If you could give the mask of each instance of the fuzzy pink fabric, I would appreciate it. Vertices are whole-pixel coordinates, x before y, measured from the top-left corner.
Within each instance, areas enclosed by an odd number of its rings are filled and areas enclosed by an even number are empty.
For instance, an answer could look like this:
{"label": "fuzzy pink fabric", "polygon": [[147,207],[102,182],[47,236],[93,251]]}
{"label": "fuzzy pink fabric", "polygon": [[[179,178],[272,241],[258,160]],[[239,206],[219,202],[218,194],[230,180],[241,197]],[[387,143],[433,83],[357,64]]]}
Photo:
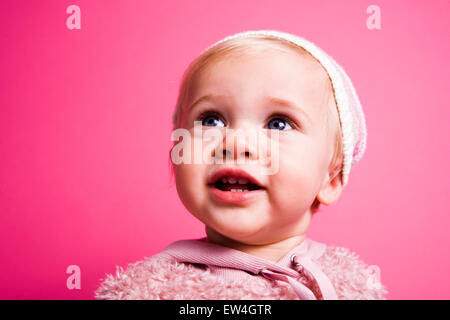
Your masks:
{"label": "fuzzy pink fabric", "polygon": [[[285,282],[271,280],[239,270],[232,270],[242,274],[235,279],[224,278],[219,267],[179,262],[175,258],[162,254],[158,254],[154,256],[128,265],[126,270],[117,266],[116,275],[107,275],[95,293],[95,298],[108,300],[125,299],[140,300],[144,299],[159,300],[178,300],[182,299],[191,300],[257,300],[284,299],[295,300],[299,299],[289,284]],[[340,300],[360,300],[385,299],[386,289],[372,274],[368,266],[357,255],[346,248],[340,247],[326,246],[324,253],[312,261],[318,265],[331,282]],[[315,294],[318,299],[322,299],[317,283],[308,279],[299,279]]]}

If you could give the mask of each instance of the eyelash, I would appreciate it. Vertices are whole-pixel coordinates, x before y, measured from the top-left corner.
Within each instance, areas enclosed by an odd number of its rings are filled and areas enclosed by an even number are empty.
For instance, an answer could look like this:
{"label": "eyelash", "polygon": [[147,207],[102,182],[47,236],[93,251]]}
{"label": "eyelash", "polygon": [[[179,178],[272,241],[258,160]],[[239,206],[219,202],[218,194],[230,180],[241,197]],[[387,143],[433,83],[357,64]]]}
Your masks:
{"label": "eyelash", "polygon": [[[287,122],[292,128],[293,129],[298,129],[299,125],[288,116],[281,113],[274,113],[267,119],[267,123],[268,122],[273,119],[278,118],[283,120]],[[217,111],[207,110],[203,112],[197,117],[196,121],[202,121],[206,118],[210,116],[217,116],[226,126],[226,122]]]}
{"label": "eyelash", "polygon": [[220,114],[214,111],[210,110],[207,110],[203,112],[197,117],[196,121],[202,121],[202,123],[204,119],[210,116],[216,116],[220,119],[226,124],[226,123],[222,117],[221,118]]}
{"label": "eyelash", "polygon": [[281,119],[287,122],[292,128],[293,129],[298,129],[299,127],[296,122],[289,117],[289,116],[279,113],[274,113],[268,118],[267,122],[271,120],[276,118]]}

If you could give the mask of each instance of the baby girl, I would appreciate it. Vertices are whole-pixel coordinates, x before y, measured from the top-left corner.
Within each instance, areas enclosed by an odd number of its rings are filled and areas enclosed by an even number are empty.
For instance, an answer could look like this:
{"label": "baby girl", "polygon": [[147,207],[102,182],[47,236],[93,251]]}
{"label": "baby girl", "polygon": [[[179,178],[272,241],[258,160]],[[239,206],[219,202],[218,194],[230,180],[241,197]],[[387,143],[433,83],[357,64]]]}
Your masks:
{"label": "baby girl", "polygon": [[[364,116],[358,97],[348,76],[334,60],[311,42],[288,33],[264,30],[243,32],[225,38],[205,50],[193,61],[184,74],[173,119],[174,129],[190,135],[183,135],[183,144],[174,143],[171,157],[178,194],[188,211],[205,225],[206,238],[174,242],[158,254],[117,270],[116,275],[108,275],[96,292],[96,299],[385,299],[386,289],[373,275],[369,267],[354,253],[345,248],[328,246],[307,237],[308,227],[321,204],[330,205],[339,198],[348,180],[350,169],[363,155],[366,142],[366,130]],[[198,150],[191,145],[202,141],[200,161],[188,161]],[[259,141],[251,140],[248,132],[258,133]]]}

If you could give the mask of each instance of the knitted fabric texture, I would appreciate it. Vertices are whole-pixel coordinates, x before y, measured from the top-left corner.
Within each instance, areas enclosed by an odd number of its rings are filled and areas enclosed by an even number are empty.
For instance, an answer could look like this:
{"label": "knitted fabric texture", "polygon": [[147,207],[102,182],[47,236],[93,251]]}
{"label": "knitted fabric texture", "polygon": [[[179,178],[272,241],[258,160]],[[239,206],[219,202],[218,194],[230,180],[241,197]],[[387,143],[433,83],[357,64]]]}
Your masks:
{"label": "knitted fabric texture", "polygon": [[227,37],[206,48],[202,53],[207,51],[219,44],[234,38],[266,36],[284,40],[294,44],[304,49],[317,59],[328,74],[331,80],[342,130],[342,140],[344,157],[342,171],[343,187],[347,184],[350,171],[353,165],[361,159],[365,151],[366,147],[367,133],[365,119],[361,104],[355,89],[350,79],[342,67],[332,58],[321,49],[311,42],[303,38],[284,32],[272,30],[258,30],[241,32]]}
{"label": "knitted fabric texture", "polygon": [[[95,293],[95,298],[105,300],[191,300],[272,300],[299,300],[299,297],[288,283],[282,281],[272,280],[243,271],[214,266],[181,262],[167,254],[162,253],[128,265],[125,270],[121,267],[116,267],[116,275],[108,274]],[[314,263],[318,265],[332,284],[339,300],[384,300],[387,290],[375,276],[371,273],[371,269],[354,253],[343,247],[326,246],[322,254],[313,258]],[[318,284],[306,274],[298,280],[310,289],[318,299],[323,299]]]}

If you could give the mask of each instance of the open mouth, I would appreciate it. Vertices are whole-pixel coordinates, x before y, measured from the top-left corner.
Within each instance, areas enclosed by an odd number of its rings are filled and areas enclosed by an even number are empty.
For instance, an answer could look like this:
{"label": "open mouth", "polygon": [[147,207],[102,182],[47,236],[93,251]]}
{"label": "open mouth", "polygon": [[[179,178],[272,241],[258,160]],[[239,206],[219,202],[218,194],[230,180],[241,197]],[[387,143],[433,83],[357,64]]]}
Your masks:
{"label": "open mouth", "polygon": [[246,178],[226,177],[222,177],[222,178],[213,183],[209,184],[213,187],[222,191],[239,192],[245,192],[263,189],[263,187],[251,182],[247,179]]}
{"label": "open mouth", "polygon": [[249,192],[264,189],[266,188],[254,177],[250,174],[243,170],[235,168],[227,168],[218,171],[213,175],[209,181],[209,186],[221,191],[236,192]]}
{"label": "open mouth", "polygon": [[221,203],[236,204],[240,203],[249,204],[263,196],[266,190],[265,186],[257,179],[245,171],[237,168],[227,168],[218,171],[209,179],[208,184],[210,193],[213,198]]}

